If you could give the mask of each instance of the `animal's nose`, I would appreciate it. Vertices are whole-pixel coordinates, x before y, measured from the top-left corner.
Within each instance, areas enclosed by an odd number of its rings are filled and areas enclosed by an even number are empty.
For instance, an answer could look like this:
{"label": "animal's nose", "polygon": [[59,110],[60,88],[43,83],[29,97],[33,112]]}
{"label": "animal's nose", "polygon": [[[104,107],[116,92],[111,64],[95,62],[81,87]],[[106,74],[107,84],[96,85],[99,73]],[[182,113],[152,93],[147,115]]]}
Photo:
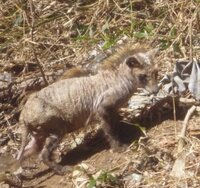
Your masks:
{"label": "animal's nose", "polygon": [[159,88],[156,84],[152,89],[152,94],[156,95],[159,91]]}

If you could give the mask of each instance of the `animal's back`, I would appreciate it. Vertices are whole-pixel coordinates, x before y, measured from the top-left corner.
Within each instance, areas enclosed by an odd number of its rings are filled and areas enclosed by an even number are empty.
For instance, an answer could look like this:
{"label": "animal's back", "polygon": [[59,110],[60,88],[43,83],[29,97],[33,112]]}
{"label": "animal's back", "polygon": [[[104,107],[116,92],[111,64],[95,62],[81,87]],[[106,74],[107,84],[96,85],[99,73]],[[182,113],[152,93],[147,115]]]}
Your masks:
{"label": "animal's back", "polygon": [[67,126],[73,124],[73,130],[79,127],[78,126],[82,127],[87,120],[90,114],[92,113],[95,103],[100,95],[106,90],[114,84],[115,79],[115,74],[110,73],[109,71],[105,71],[104,73],[100,73],[94,76],[85,77],[68,79],[59,81],[47,87],[36,93],[32,94],[26,103],[22,112],[21,117],[24,120],[28,122],[26,123],[34,126],[48,122],[48,118],[55,116],[62,119],[66,122]]}

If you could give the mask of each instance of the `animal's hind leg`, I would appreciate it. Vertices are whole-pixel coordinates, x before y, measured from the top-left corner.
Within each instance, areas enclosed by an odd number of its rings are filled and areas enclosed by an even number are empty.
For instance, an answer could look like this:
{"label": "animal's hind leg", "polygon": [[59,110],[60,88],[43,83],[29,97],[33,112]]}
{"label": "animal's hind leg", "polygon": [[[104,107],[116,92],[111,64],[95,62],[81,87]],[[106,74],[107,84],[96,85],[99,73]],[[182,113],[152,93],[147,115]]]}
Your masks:
{"label": "animal's hind leg", "polygon": [[39,152],[41,149],[41,145],[40,141],[37,137],[31,136],[31,140],[29,142],[25,147],[22,154],[21,155],[19,159],[22,161],[23,160],[35,153]]}
{"label": "animal's hind leg", "polygon": [[56,172],[57,174],[62,175],[64,174],[64,170],[62,166],[58,164],[54,161],[51,160],[51,155],[54,149],[56,149],[60,141],[59,136],[54,134],[52,134],[46,138],[44,146],[41,152],[40,157],[44,163]]}

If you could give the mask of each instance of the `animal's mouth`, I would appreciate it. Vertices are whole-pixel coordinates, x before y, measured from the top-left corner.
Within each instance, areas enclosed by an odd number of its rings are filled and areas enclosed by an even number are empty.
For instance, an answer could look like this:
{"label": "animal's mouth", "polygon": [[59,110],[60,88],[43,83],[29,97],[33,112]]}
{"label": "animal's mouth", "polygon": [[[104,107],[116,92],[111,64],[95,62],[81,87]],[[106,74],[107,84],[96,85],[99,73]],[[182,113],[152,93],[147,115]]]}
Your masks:
{"label": "animal's mouth", "polygon": [[157,87],[153,88],[153,89],[147,86],[143,88],[138,88],[138,91],[144,94],[145,95],[154,95],[155,96],[159,91],[159,87]]}

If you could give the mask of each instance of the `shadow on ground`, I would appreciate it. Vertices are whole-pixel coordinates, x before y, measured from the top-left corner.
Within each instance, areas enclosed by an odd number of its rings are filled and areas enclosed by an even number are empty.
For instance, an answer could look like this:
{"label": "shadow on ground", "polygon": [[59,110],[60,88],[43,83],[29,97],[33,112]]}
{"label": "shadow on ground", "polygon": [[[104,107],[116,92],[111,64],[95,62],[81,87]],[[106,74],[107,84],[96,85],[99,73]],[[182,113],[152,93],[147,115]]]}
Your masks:
{"label": "shadow on ground", "polygon": [[[74,165],[78,163],[83,160],[85,160],[95,154],[105,149],[109,149],[110,147],[102,129],[99,129],[96,134],[92,135],[90,133],[86,135],[83,142],[75,148],[69,151],[68,152],[67,154],[62,156],[62,160],[59,164],[66,165]],[[118,135],[119,141],[123,144],[131,144],[134,140],[138,140],[140,136],[144,135],[143,134],[139,128],[124,122],[121,122],[119,127],[118,130]]]}
{"label": "shadow on ground", "polygon": [[[77,164],[84,160],[88,159],[89,158],[95,154],[110,148],[109,144],[106,138],[102,129],[99,129],[95,134],[94,133],[88,133],[85,137],[82,143],[75,148],[69,151],[61,156],[62,159],[60,163],[63,166],[72,166]],[[135,127],[133,123],[120,122],[120,124],[117,131],[119,140],[122,144],[130,145],[132,142],[138,140],[141,136],[145,136],[144,135],[141,130],[140,126],[150,129],[156,125],[160,124],[161,122],[166,120],[167,119],[173,119],[174,117],[173,111],[171,110],[166,113],[163,108],[162,110],[158,112],[157,110],[153,111],[153,117],[151,113],[147,116],[144,116],[144,118],[140,118],[139,120],[135,122],[135,124],[140,125]],[[182,119],[184,118],[187,111],[187,107],[181,107],[176,109],[177,120],[178,119]],[[46,169],[46,170],[36,173],[33,178],[42,176],[52,171],[50,169]],[[157,113],[161,113],[158,116]]]}

